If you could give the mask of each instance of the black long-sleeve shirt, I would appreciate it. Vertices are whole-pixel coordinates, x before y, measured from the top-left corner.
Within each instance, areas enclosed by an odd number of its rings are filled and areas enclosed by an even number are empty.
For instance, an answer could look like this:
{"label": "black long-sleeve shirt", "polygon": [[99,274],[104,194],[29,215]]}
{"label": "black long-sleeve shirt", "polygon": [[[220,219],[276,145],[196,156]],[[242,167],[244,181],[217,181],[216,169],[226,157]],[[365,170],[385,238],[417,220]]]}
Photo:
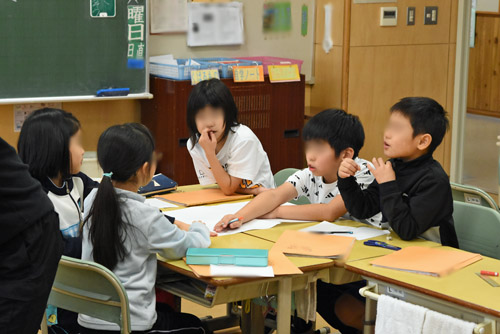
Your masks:
{"label": "black long-sleeve shirt", "polygon": [[12,147],[0,137],[0,227],[2,231],[0,234],[0,246],[8,241],[19,233],[38,221],[47,214],[54,210],[53,205],[43,190],[39,182],[31,176],[28,170],[28,166],[21,161],[13,147]]}
{"label": "black long-sleeve shirt", "polygon": [[365,190],[361,190],[354,177],[344,178],[339,178],[338,186],[348,212],[356,218],[363,219],[370,217],[381,211],[391,227],[403,240],[410,240],[417,237],[432,227],[439,227],[440,238],[443,245],[458,247],[458,242],[453,221],[453,202],[449,179],[439,162],[435,161],[429,153],[411,161],[404,162],[400,159],[390,159],[396,175],[396,180],[379,184],[375,181]]}

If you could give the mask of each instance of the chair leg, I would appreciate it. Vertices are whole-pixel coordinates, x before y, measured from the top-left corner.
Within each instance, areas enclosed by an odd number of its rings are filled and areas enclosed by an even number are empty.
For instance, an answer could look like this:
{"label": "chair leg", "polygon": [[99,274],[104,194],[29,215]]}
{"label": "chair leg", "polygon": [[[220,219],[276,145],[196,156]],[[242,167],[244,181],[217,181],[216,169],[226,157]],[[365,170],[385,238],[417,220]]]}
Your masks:
{"label": "chair leg", "polygon": [[44,334],[48,334],[48,329],[46,316],[46,312],[44,312],[43,317],[41,323],[41,333]]}

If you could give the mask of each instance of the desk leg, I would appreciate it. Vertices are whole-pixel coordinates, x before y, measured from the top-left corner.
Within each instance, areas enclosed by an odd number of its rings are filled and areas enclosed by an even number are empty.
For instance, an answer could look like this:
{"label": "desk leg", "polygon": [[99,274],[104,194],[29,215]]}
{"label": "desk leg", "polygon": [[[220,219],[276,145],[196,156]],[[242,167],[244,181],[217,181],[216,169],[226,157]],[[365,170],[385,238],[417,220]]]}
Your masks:
{"label": "desk leg", "polygon": [[283,277],[279,282],[278,298],[277,321],[277,332],[280,334],[289,334],[291,322],[290,323],[291,313],[291,298],[292,290],[291,292],[292,284],[292,279],[289,277]]}
{"label": "desk leg", "polygon": [[365,310],[364,323],[363,334],[373,334],[375,331],[375,327],[376,311],[377,305],[376,301],[370,298],[366,298]]}

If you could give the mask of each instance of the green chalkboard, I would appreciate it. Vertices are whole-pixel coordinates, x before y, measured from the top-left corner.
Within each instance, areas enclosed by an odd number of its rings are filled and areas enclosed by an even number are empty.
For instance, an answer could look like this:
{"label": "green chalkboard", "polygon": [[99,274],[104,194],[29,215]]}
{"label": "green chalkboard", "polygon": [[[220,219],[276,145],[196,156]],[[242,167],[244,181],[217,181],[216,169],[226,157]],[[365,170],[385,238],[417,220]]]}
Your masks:
{"label": "green chalkboard", "polygon": [[[69,97],[95,95],[98,90],[108,88],[130,88],[130,94],[147,93],[147,78],[145,65],[147,25],[146,18],[146,0],[116,0],[116,16],[91,18],[91,6],[96,0],[0,0],[0,99],[48,97]],[[138,22],[134,22],[131,12],[143,12]],[[140,23],[142,18],[143,26],[133,23]],[[143,40],[138,39],[142,32]],[[129,34],[131,24],[133,33]],[[100,0],[103,4],[108,0]],[[141,52],[136,52],[140,46]]]}

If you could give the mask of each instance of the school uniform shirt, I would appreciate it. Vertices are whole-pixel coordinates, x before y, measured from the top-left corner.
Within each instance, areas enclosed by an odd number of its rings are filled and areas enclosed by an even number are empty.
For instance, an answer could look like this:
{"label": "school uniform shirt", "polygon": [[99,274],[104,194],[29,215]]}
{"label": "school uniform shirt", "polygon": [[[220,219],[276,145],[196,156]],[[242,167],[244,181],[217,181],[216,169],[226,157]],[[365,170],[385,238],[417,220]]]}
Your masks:
{"label": "school uniform shirt", "polygon": [[60,218],[60,230],[63,235],[65,242],[65,248],[63,254],[69,256],[79,258],[81,251],[81,241],[79,234],[80,223],[83,222],[82,217],[84,208],[83,205],[85,197],[95,188],[99,186],[98,182],[94,181],[82,172],[74,175],[69,179],[64,181],[61,187],[56,186],[49,178],[43,179],[41,183]]}
{"label": "school uniform shirt", "polygon": [[404,240],[410,240],[420,236],[447,246],[458,247],[458,243],[453,220],[453,202],[450,183],[447,175],[439,163],[433,159],[432,154],[427,154],[406,163],[400,159],[390,159],[396,176],[396,180],[379,184],[375,181],[366,189],[362,189],[356,184],[356,180],[352,177],[339,179],[339,188],[348,211],[359,218],[370,216],[376,212],[381,211],[391,228]]}
{"label": "school uniform shirt", "polygon": [[[309,199],[310,203],[315,204],[327,204],[340,193],[337,182],[329,183],[325,183],[322,176],[316,176],[307,168],[298,171],[289,177],[286,181],[294,186],[297,192],[296,200],[300,197],[305,197]],[[355,162],[362,168],[356,174],[356,182],[362,189],[366,189],[373,181],[374,177],[368,169],[368,161],[359,158],[355,158]],[[364,222],[379,227],[383,215],[375,213],[372,218],[370,215]],[[349,210],[343,218],[353,220],[357,220]]]}
{"label": "school uniform shirt", "polygon": [[[124,243],[126,251],[125,257],[112,270],[122,283],[127,293],[130,306],[130,314],[132,331],[142,331],[150,329],[155,323],[157,316],[155,309],[156,303],[154,287],[157,273],[157,253],[168,259],[179,259],[185,255],[188,248],[207,248],[210,244],[209,230],[203,223],[192,223],[189,232],[181,230],[173,224],[157,209],[145,204],[145,197],[135,193],[115,188],[119,197],[122,220],[126,223],[126,230],[127,236]],[[77,317],[79,324],[88,328],[100,330],[119,330],[119,325],[81,314]],[[92,245],[89,239],[89,227],[92,223],[92,217],[84,226],[82,234],[82,260],[94,261],[92,254]],[[86,218],[98,190],[93,190],[86,200],[84,217]]]}
{"label": "school uniform shirt", "polygon": [[[267,154],[264,150],[260,141],[250,128],[244,125],[239,125],[232,128],[229,132],[225,143],[216,156],[225,171],[231,176],[242,179],[240,188],[254,188],[260,186],[268,188],[274,188],[274,180]],[[198,142],[192,149],[192,142],[190,138],[187,144],[188,150],[193,160],[194,167],[199,181],[201,185],[213,184],[217,182],[212,172],[204,151]]]}

